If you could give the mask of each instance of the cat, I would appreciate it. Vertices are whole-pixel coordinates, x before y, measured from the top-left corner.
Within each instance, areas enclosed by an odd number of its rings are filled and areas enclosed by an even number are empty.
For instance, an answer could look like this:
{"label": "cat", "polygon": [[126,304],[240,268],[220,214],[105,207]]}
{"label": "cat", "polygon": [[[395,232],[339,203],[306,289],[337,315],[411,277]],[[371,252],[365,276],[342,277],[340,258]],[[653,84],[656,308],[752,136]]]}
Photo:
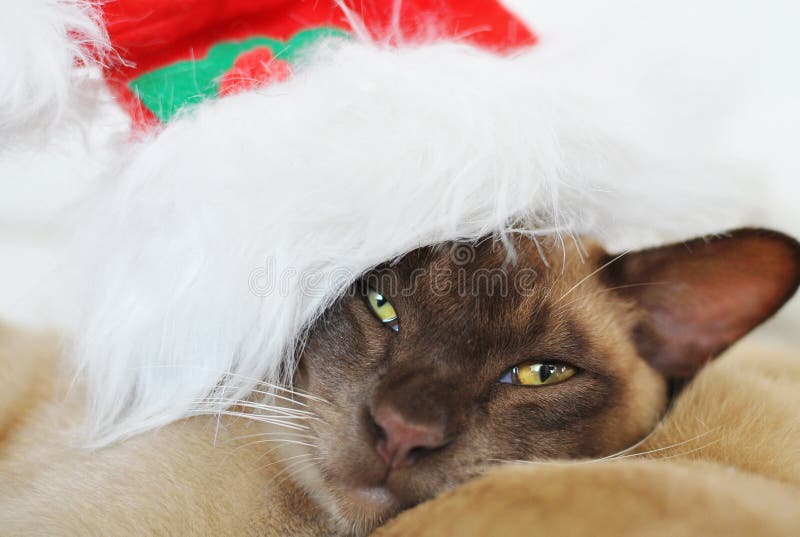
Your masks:
{"label": "cat", "polygon": [[451,244],[419,249],[364,276],[312,326],[302,344],[293,388],[243,399],[218,418],[196,417],[89,454],[72,444],[66,431],[81,415],[80,405],[66,406],[52,395],[65,392],[65,381],[49,378],[57,368],[23,367],[18,359],[11,380],[21,386],[26,371],[36,389],[19,392],[0,423],[1,445],[0,523],[17,535],[52,534],[365,535],[395,515],[509,461],[600,458],[625,450],[645,437],[668,411],[671,398],[706,363],[779,309],[800,284],[800,245],[790,237],[767,230],[744,229],[710,238],[611,256],[592,240],[562,242],[558,237],[507,237],[506,242],[487,239],[476,244]]}
{"label": "cat", "polygon": [[[403,509],[413,506],[482,473],[493,461],[601,457],[630,446],[650,431],[666,410],[670,382],[688,379],[711,357],[718,354],[774,312],[794,293],[800,280],[800,248],[795,241],[773,232],[740,230],[721,237],[612,256],[595,244],[561,246],[557,241],[512,240],[517,263],[507,264],[508,249],[486,240],[465,256],[447,249],[420,250],[365,278],[366,294],[373,292],[392,306],[387,319],[375,301],[356,292],[333,307],[311,333],[297,375],[297,385],[331,403],[308,402],[318,419],[308,423],[315,446],[287,445],[286,454],[314,454],[323,460],[299,470],[297,479],[344,528],[358,523],[368,530]],[[378,288],[370,280],[396,289]],[[468,286],[448,285],[461,280]]]}

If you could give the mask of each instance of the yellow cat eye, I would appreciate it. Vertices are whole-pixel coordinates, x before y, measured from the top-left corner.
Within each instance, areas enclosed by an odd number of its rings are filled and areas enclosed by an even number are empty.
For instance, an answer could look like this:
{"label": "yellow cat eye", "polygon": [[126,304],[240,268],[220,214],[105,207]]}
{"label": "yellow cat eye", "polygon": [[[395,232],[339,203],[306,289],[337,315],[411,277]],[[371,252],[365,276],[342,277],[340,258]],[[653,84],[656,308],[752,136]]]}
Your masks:
{"label": "yellow cat eye", "polygon": [[384,324],[396,332],[399,331],[399,321],[397,313],[393,305],[381,294],[375,290],[369,289],[366,294],[366,299],[369,306],[374,315]]}
{"label": "yellow cat eye", "polygon": [[527,386],[539,386],[556,384],[567,380],[577,372],[576,368],[565,364],[554,362],[525,362],[515,366],[510,369],[501,377],[500,382],[514,385]]}

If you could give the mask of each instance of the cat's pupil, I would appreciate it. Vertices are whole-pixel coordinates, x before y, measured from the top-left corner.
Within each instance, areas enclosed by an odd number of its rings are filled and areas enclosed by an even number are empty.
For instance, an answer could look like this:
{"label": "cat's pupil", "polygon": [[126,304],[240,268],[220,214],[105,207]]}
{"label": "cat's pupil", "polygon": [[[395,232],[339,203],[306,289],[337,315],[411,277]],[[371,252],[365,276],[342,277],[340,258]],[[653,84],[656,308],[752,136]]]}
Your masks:
{"label": "cat's pupil", "polygon": [[556,367],[551,364],[542,364],[539,369],[540,382],[544,383],[551,376],[556,372]]}
{"label": "cat's pupil", "polygon": [[381,295],[377,295],[376,298],[376,303],[378,307],[382,307],[387,302],[385,298]]}

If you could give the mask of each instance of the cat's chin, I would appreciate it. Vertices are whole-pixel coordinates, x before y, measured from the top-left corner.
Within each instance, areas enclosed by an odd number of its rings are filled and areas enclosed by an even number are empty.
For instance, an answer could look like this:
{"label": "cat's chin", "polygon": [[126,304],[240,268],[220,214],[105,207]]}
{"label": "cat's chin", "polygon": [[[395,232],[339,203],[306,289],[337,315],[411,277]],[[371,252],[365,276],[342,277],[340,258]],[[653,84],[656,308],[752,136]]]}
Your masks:
{"label": "cat's chin", "polygon": [[386,487],[380,486],[370,487],[342,487],[336,494],[337,500],[336,511],[341,522],[349,528],[360,527],[364,534],[367,534],[400,511],[402,507],[399,501]]}
{"label": "cat's chin", "polygon": [[352,488],[345,490],[343,495],[355,506],[360,510],[367,511],[383,512],[394,508],[398,505],[395,497],[384,487],[378,486],[376,487],[364,487]]}

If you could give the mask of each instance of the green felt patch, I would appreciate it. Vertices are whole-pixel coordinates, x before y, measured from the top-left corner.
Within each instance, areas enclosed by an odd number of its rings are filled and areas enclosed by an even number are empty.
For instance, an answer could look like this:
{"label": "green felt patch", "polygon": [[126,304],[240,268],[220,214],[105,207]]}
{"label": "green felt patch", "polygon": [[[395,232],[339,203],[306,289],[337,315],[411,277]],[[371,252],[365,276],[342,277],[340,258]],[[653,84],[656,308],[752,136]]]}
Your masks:
{"label": "green felt patch", "polygon": [[219,81],[223,74],[230,70],[237,58],[244,53],[259,47],[269,48],[275,58],[283,60],[293,64],[302,58],[306,48],[324,38],[336,37],[347,38],[349,34],[336,28],[320,27],[299,32],[286,42],[266,37],[255,37],[236,42],[223,42],[210,48],[206,57],[196,60],[180,61],[143,74],[129,82],[129,86],[147,108],[155,114],[162,122],[166,122],[181,110],[218,95]]}

